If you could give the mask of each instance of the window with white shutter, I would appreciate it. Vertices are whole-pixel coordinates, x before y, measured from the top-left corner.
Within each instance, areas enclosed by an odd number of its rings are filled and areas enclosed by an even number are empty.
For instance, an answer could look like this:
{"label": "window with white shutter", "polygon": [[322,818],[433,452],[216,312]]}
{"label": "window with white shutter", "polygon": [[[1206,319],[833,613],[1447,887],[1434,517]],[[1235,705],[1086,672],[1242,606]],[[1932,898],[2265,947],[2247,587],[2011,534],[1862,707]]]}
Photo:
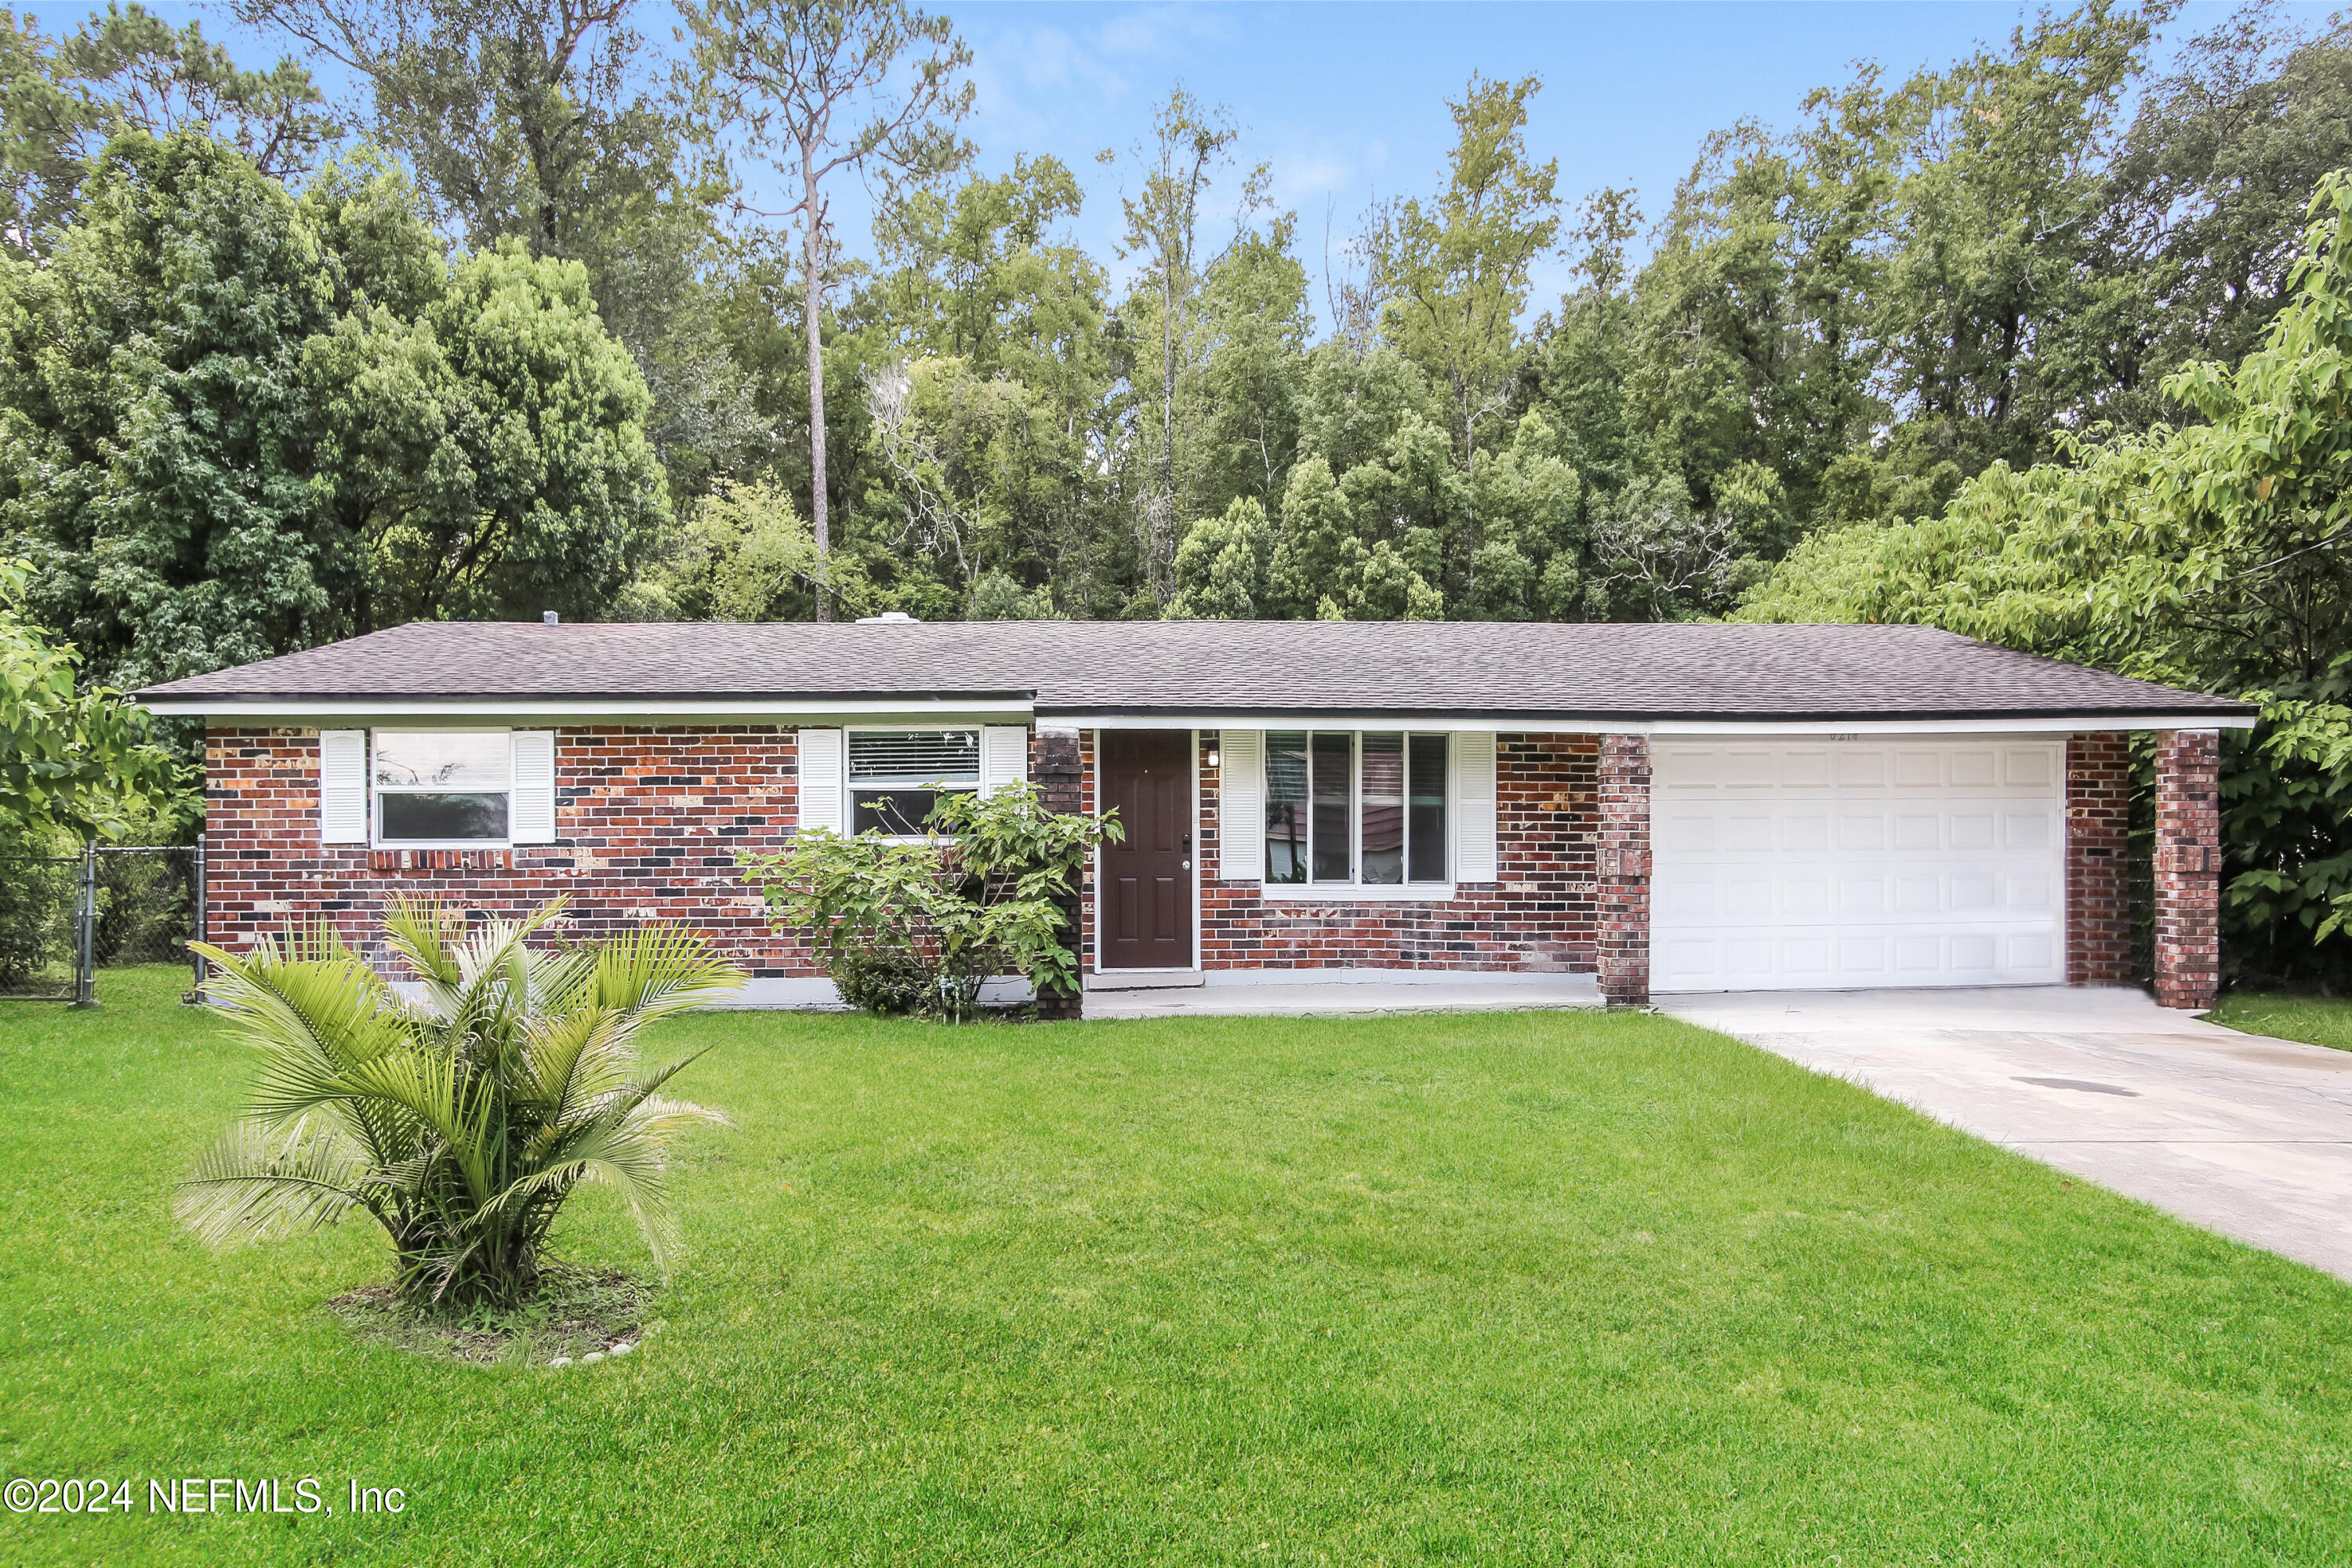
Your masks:
{"label": "window with white shutter", "polygon": [[838,834],[846,830],[843,780],[845,731],[839,729],[803,729],[798,732],[798,826],[803,828],[824,828]]}
{"label": "window with white shutter", "polygon": [[1456,732],[1451,736],[1453,816],[1454,827],[1454,878],[1463,882],[1491,882],[1497,878],[1496,737],[1490,732]]}
{"label": "window with white shutter", "polygon": [[1023,783],[1027,781],[1028,731],[1025,726],[984,726],[981,731],[980,762],[980,788],[985,792],[1008,783]]}
{"label": "window with white shutter", "polygon": [[329,844],[364,844],[368,842],[367,739],[365,731],[321,731],[320,738],[320,840]]}
{"label": "window with white shutter", "polygon": [[556,841],[555,734],[549,731],[520,731],[510,733],[511,770],[510,841],[516,844],[545,844]]}
{"label": "window with white shutter", "polygon": [[1264,876],[1264,816],[1263,733],[1255,731],[1227,731],[1221,732],[1218,817],[1220,878],[1228,881],[1259,881]]}

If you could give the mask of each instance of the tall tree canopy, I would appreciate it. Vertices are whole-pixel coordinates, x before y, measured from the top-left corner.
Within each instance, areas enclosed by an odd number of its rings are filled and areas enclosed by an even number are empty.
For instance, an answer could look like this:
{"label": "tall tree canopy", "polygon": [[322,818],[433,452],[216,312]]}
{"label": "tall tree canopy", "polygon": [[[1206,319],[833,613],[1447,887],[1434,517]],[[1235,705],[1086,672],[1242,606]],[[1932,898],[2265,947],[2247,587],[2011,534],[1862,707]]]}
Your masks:
{"label": "tall tree canopy", "polygon": [[125,686],[247,661],[417,615],[595,612],[618,595],[667,512],[659,473],[640,426],[647,397],[640,377],[598,325],[577,267],[497,251],[447,267],[399,174],[358,164],[332,169],[297,198],[236,153],[194,132],[161,141],[130,132],[98,159],[81,209],[44,262],[0,258],[0,530],[37,565],[28,599],[40,621],[69,635],[101,678]]}

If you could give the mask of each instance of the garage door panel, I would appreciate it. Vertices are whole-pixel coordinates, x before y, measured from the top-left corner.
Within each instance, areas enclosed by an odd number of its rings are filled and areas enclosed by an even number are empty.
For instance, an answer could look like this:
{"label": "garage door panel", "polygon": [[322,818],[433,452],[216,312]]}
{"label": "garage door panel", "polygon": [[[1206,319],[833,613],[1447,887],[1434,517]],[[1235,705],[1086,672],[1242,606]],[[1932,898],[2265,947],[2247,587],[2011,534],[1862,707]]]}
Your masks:
{"label": "garage door panel", "polygon": [[1784,790],[1827,789],[1832,777],[1832,759],[1827,750],[1786,752],[1779,754],[1773,772],[1780,786]]}
{"label": "garage door panel", "polygon": [[1659,746],[1657,984],[1664,989],[2053,982],[2061,978],[2063,820],[2059,743],[2035,741],[1785,746]]}

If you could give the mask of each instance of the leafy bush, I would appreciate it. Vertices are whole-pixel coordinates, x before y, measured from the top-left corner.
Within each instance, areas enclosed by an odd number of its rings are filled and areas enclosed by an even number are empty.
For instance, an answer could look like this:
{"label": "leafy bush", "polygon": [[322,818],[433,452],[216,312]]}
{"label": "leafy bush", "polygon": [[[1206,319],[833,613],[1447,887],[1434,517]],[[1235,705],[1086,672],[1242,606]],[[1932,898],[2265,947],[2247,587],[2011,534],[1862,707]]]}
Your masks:
{"label": "leafy bush", "polygon": [[79,895],[79,869],[72,862],[52,859],[64,842],[54,830],[30,828],[0,817],[0,990],[22,990],[53,964],[69,961],[72,953],[72,921]]}
{"label": "leafy bush", "polygon": [[806,931],[845,1000],[878,1012],[918,1011],[963,1022],[976,1016],[981,985],[996,973],[1024,973],[1040,996],[1074,994],[1079,984],[1076,956],[1064,938],[1078,873],[1097,844],[1124,837],[1114,813],[1091,817],[1051,812],[1034,785],[1010,783],[984,793],[941,792],[925,824],[926,837],[909,842],[873,830],[847,837],[822,828],[803,830],[781,854],[743,857],[745,879],[760,889],[776,929]]}
{"label": "leafy bush", "polygon": [[934,975],[919,957],[908,949],[880,946],[853,946],[828,955],[826,968],[845,1003],[878,1016],[901,1016],[925,1012],[937,989]]}
{"label": "leafy bush", "polygon": [[184,1183],[175,1209],[184,1222],[211,1245],[311,1228],[362,1210],[384,1227],[395,1252],[401,1297],[465,1308],[513,1304],[538,1285],[549,1226],[583,1181],[616,1189],[663,1268],[675,1236],[663,1175],[669,1138],[685,1124],[724,1121],[719,1113],[658,1097],[659,1089],[702,1052],[650,1071],[641,1068],[635,1037],[648,1021],[711,1001],[740,985],[742,977],[692,933],[662,925],[578,948],[530,949],[525,941],[562,911],[560,898],[521,921],[486,921],[467,935],[462,915],[436,905],[394,900],[384,918],[389,944],[423,977],[424,1005],[408,1005],[330,929],[262,941],[242,956],[198,944],[218,969],[211,992],[263,1064],[247,1111]]}

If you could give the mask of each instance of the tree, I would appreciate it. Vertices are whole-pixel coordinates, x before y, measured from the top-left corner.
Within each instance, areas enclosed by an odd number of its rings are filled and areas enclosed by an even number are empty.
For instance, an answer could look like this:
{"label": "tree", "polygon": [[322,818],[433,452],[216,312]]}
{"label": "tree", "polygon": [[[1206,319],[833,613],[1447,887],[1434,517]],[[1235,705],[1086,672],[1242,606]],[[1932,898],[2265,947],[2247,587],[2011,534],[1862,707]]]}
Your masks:
{"label": "tree", "polygon": [[109,139],[128,130],[163,138],[185,130],[201,131],[237,149],[269,177],[283,179],[309,171],[344,128],[320,109],[323,100],[306,69],[288,59],[266,72],[243,70],[193,22],[177,32],[138,5],[111,0],[71,35],[55,40],[42,34],[33,17],[0,15],[0,167],[10,195],[6,243],[36,254],[46,248],[48,230],[71,216],[90,168]]}
{"label": "tree", "polygon": [[[1505,409],[1520,359],[1517,320],[1526,302],[1530,268],[1555,244],[1559,229],[1556,161],[1533,164],[1524,144],[1528,102],[1541,87],[1534,75],[1508,83],[1473,77],[1462,100],[1449,106],[1458,132],[1445,191],[1430,205],[1410,197],[1381,214],[1370,243],[1386,331],[1398,349],[1424,370],[1445,396],[1456,460],[1465,477],[1475,469],[1477,423]],[[1461,585],[1467,587],[1479,539],[1475,502],[1452,549]]]}
{"label": "tree", "polygon": [[564,256],[630,196],[660,185],[669,173],[670,127],[630,68],[643,41],[628,24],[633,0],[231,0],[238,21],[250,27],[281,31],[352,73],[372,100],[373,136],[407,160],[435,212],[476,247],[515,235],[541,252]]}
{"label": "tree", "polygon": [[[1230,160],[1230,149],[1241,134],[1226,110],[1206,108],[1179,84],[1155,112],[1151,139],[1132,151],[1144,168],[1139,192],[1121,200],[1126,226],[1118,250],[1121,258],[1143,257],[1147,274],[1135,324],[1158,341],[1158,364],[1146,402],[1155,404],[1160,439],[1150,462],[1155,473],[1138,501],[1138,525],[1144,587],[1163,603],[1171,587],[1166,579],[1185,521],[1179,481],[1180,392],[1197,353],[1192,334],[1206,264],[1200,253],[1202,205],[1213,168]],[[1245,215],[1258,203],[1268,173],[1262,164],[1244,182],[1239,211]]]}
{"label": "tree", "polygon": [[1222,516],[1196,522],[1179,548],[1173,568],[1177,593],[1168,610],[1169,619],[1260,619],[1268,602],[1267,579],[1273,547],[1272,532],[1263,506],[1253,497],[1234,500]]}
{"label": "tree", "polygon": [[330,168],[298,200],[231,150],[189,132],[163,142],[131,132],[113,142],[91,176],[82,212],[44,264],[0,258],[0,528],[38,568],[28,598],[41,620],[72,637],[101,680],[130,686],[252,661],[413,616],[599,614],[631,574],[666,519],[666,500],[640,426],[647,395],[627,357],[600,328],[580,267],[499,249],[448,268],[403,177],[383,167]]}
{"label": "tree", "polygon": [[667,1268],[677,1237],[663,1172],[669,1142],[686,1125],[726,1122],[719,1113],[661,1097],[663,1087],[711,1047],[649,1070],[641,1066],[636,1037],[647,1024],[721,998],[741,985],[741,974],[686,931],[656,925],[589,945],[532,949],[526,941],[562,913],[560,899],[521,920],[467,924],[461,911],[401,899],[387,907],[384,931],[390,945],[422,978],[425,1006],[410,1006],[329,928],[259,941],[244,954],[192,942],[215,968],[209,985],[261,1066],[247,1110],[184,1181],[174,1210],[188,1227],[212,1246],[308,1231],[358,1213],[376,1220],[393,1245],[402,1297],[457,1308],[513,1306],[540,1285],[548,1232],[563,1205],[585,1183],[614,1189],[659,1265]]}
{"label": "tree", "polygon": [[301,376],[319,419],[312,494],[328,508],[340,531],[364,540],[370,563],[359,616],[375,626],[424,617],[528,618],[551,608],[583,618],[599,617],[653,551],[669,515],[661,474],[643,429],[652,400],[628,353],[602,329],[581,263],[530,257],[511,238],[456,266],[417,318],[406,321],[381,307],[343,318],[304,347]]}
{"label": "tree", "polygon": [[13,840],[46,830],[63,830],[80,839],[122,837],[131,819],[163,804],[178,783],[177,769],[163,749],[150,742],[145,711],[122,701],[119,693],[102,688],[76,690],[79,657],[71,647],[56,645],[26,619],[24,593],[31,564],[20,559],[0,559],[0,835]]}
{"label": "tree", "polygon": [[[731,142],[798,182],[798,198],[770,216],[799,219],[812,452],[811,518],[821,564],[831,545],[821,322],[833,237],[824,181],[841,170],[873,167],[898,176],[934,176],[961,159],[964,151],[949,128],[971,110],[974,89],[957,79],[972,58],[949,23],[897,0],[685,0],[679,10],[690,31],[697,98],[715,137]],[[830,614],[820,584],[817,619]]]}

